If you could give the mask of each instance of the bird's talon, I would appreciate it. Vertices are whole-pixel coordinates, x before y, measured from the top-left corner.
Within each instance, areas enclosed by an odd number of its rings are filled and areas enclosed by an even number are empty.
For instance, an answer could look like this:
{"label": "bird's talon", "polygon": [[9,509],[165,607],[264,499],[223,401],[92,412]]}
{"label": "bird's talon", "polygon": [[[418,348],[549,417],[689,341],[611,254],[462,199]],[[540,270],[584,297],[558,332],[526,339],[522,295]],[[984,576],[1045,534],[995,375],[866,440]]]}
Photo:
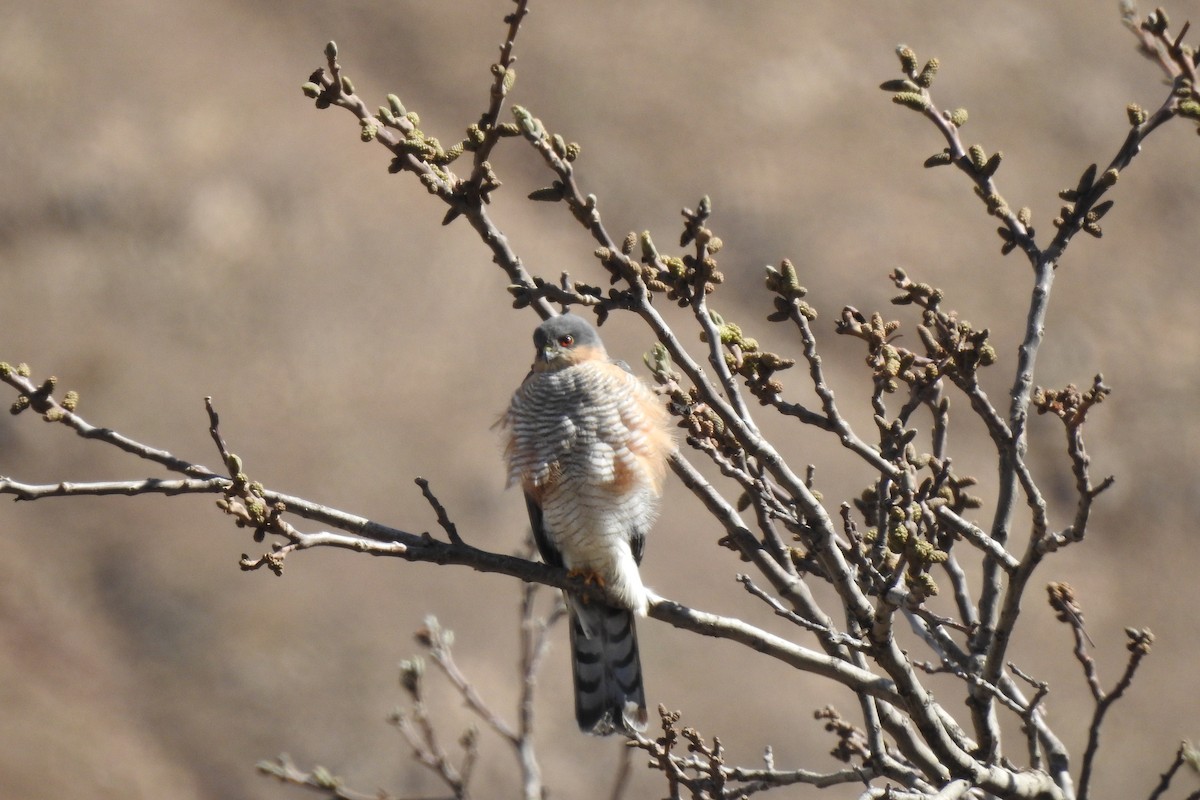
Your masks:
{"label": "bird's talon", "polygon": [[568,577],[581,580],[585,585],[606,588],[606,581],[597,571],[588,569],[572,569],[568,571]]}

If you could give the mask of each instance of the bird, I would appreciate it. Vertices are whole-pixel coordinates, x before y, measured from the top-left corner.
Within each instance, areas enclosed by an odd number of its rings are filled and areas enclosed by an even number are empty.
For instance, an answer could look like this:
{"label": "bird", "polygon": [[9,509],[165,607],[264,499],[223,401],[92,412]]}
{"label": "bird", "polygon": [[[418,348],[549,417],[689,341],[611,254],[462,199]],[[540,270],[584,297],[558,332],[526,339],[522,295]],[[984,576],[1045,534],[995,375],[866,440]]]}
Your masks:
{"label": "bird", "polygon": [[568,313],[546,319],[534,332],[535,361],[498,423],[504,434],[508,484],[522,487],[535,541],[544,562],[604,587],[612,603],[566,596],[577,723],[583,732],[601,736],[616,733],[631,736],[646,729],[647,713],[634,618],[648,613],[649,599],[639,571],[646,535],[656,517],[669,457],[675,448],[667,408],[624,363],[610,358],[596,330],[582,317]]}

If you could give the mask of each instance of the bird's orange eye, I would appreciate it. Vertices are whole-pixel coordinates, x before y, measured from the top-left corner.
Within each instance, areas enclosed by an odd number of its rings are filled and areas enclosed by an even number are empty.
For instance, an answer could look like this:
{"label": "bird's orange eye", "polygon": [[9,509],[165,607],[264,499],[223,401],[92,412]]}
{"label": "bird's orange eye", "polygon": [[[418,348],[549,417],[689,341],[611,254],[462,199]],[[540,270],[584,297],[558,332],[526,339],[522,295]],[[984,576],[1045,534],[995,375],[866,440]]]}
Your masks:
{"label": "bird's orange eye", "polygon": [[575,340],[573,336],[569,334],[565,334],[560,336],[558,340],[559,345],[565,348],[569,348],[573,345]]}

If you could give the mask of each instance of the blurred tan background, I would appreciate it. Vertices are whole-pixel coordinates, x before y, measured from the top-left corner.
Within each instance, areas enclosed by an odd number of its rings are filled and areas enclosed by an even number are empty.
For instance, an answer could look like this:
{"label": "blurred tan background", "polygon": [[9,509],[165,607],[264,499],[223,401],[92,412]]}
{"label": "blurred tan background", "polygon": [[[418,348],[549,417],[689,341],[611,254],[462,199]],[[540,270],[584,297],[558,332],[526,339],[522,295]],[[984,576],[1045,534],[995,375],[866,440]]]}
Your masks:
{"label": "blurred tan background", "polygon": [[[393,91],[447,144],[483,110],[507,0],[438,3],[376,0],[0,3],[0,357],[80,391],[85,418],[200,463],[216,464],[201,398],[214,396],[227,438],[257,481],[415,532],[437,527],[411,478],[427,476],[471,544],[513,552],[527,526],[520,496],[505,491],[492,422],[526,370],[534,315],[510,310],[504,277],[464,223],[439,227],[443,211],[410,176],[388,176],[383,148],[359,143],[355,120],[340,109],[317,113],[298,90],[332,38],[359,92],[376,104]],[[896,74],[896,43],[942,59],[937,101],[971,111],[964,138],[1007,154],[997,180],[1012,206],[1031,205],[1044,242],[1062,190],[1092,161],[1108,162],[1126,133],[1125,103],[1155,108],[1166,94],[1158,67],[1138,56],[1112,2],[993,3],[537,1],[518,42],[516,101],[584,148],[577,170],[615,235],[649,228],[665,251],[679,235],[679,208],[711,194],[728,284],[715,304],[773,349],[796,349],[791,331],[768,325],[762,266],[790,256],[803,271],[839,401],[869,439],[862,349],[831,332],[844,303],[902,319],[911,343],[913,315],[887,306],[892,267],[940,286],[964,317],[992,329],[1001,356],[987,389],[1002,404],[1022,329],[1031,273],[1018,255],[1001,259],[995,228],[961,175],[920,165],[943,145],[933,129],[875,87]],[[517,585],[467,571],[318,551],[291,556],[283,577],[238,571],[238,555],[263,551],[202,498],[135,498],[0,503],[0,797],[279,798],[302,794],[255,774],[254,762],[287,750],[302,767],[322,763],[359,790],[440,796],[384,718],[401,701],[395,664],[416,650],[410,634],[430,612],[457,633],[458,660],[501,714],[513,715]],[[1060,579],[1076,585],[1108,687],[1124,668],[1123,626],[1151,626],[1159,644],[1107,726],[1097,787],[1105,797],[1145,796],[1182,738],[1197,736],[1197,426],[1194,226],[1200,209],[1200,149],[1192,124],[1161,129],[1115,190],[1103,241],[1077,240],[1059,272],[1037,383],[1087,385],[1098,370],[1116,390],[1089,425],[1096,480],[1113,472],[1118,484],[1098,502],[1089,541],[1050,560],[1031,589],[1013,660],[1051,683],[1050,718],[1079,763],[1091,704],[1062,626],[1053,622],[1041,586]],[[729,747],[732,762],[754,765],[769,744],[780,767],[834,768],[812,710],[831,701],[852,714],[852,698],[731,644],[686,635],[651,621],[640,628],[649,695]],[[682,489],[672,486],[643,569],[651,586],[673,599],[782,630],[734,584],[738,561],[713,545],[721,533]],[[493,159],[505,183],[491,210],[532,272],[598,280],[591,242],[560,207],[522,199],[551,179],[531,149],[509,140]],[[555,798],[604,797],[620,745],[578,735],[571,718],[564,632],[558,630],[538,699],[540,758]],[[121,479],[162,473],[27,415],[0,417],[0,472],[28,481]],[[771,428],[798,468],[812,461],[830,507],[858,493],[869,475],[819,432],[781,424]],[[1031,457],[1061,526],[1074,508],[1060,425],[1035,419]],[[951,430],[959,468],[995,482],[982,429],[961,412]],[[515,769],[502,743],[486,736],[477,796],[516,796]],[[616,316],[604,330],[612,351],[636,364],[649,341],[634,321]],[[468,720],[456,699],[432,683],[448,747]],[[637,758],[632,797],[660,796],[663,789]],[[937,694],[957,714],[962,687],[942,681]],[[1175,24],[1198,13],[1196,2],[1170,4]],[[789,381],[796,400],[811,400],[799,374]],[[1022,758],[1024,744],[1011,724],[1008,750]]]}

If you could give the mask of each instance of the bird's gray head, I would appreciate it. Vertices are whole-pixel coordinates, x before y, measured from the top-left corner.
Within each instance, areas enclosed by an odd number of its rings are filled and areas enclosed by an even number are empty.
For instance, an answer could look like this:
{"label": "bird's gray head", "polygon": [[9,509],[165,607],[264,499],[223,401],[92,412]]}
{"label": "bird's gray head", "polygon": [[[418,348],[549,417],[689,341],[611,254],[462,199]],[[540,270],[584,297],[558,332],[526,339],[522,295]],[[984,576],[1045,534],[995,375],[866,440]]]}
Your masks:
{"label": "bird's gray head", "polygon": [[534,332],[535,358],[534,369],[539,370],[559,369],[587,360],[607,357],[602,343],[596,330],[583,318],[572,314],[565,314],[545,320]]}

